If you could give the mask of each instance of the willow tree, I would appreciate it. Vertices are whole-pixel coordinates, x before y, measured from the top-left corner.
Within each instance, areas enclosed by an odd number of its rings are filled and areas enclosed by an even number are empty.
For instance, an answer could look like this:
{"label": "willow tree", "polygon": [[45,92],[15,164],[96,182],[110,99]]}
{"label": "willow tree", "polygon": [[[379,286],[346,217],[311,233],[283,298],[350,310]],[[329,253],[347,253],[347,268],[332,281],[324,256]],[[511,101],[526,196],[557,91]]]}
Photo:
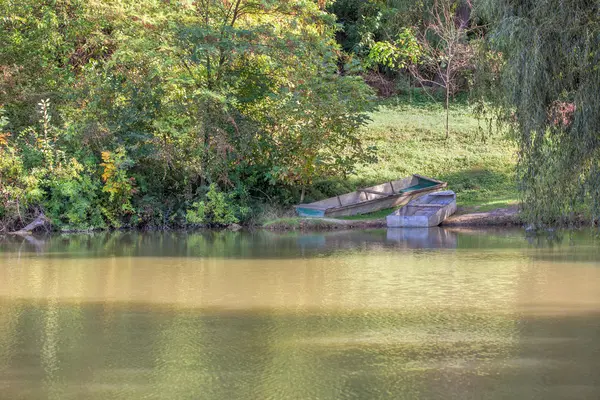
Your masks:
{"label": "willow tree", "polygon": [[501,107],[515,134],[519,144],[519,164],[518,168],[525,218],[532,222],[547,224],[565,222],[582,210],[590,211],[596,219],[600,214],[600,82],[600,4],[595,1],[567,0],[480,0],[478,7],[479,14],[490,22],[489,44],[494,51],[502,54],[501,86],[497,88],[503,92]]}

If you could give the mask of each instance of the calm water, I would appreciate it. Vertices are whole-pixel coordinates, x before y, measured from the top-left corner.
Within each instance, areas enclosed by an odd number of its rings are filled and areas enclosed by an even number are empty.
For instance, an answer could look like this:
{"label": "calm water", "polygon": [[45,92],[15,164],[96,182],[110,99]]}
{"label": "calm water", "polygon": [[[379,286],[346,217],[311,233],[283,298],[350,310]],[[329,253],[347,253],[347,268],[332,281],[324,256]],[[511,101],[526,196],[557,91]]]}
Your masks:
{"label": "calm water", "polygon": [[375,231],[305,235],[260,233],[123,233],[57,236],[46,238],[0,238],[0,399],[524,399],[600,399],[600,242],[589,232],[568,233],[552,239],[526,240],[521,231],[433,231]]}

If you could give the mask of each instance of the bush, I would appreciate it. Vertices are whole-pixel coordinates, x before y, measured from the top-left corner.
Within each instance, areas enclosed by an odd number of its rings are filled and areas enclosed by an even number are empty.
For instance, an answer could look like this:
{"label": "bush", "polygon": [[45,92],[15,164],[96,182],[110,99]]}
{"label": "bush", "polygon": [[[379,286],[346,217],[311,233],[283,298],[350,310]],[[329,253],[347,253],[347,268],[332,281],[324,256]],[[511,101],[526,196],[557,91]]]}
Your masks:
{"label": "bush", "polygon": [[194,202],[191,209],[188,209],[186,213],[186,219],[189,224],[198,225],[208,225],[225,226],[240,222],[240,218],[244,218],[249,213],[249,208],[244,206],[240,206],[236,201],[237,194],[220,192],[216,184],[211,184],[205,200]]}
{"label": "bush", "polygon": [[56,226],[69,230],[86,230],[94,228],[106,228],[99,203],[100,191],[101,187],[98,181],[94,181],[90,173],[74,158],[68,164],[58,168],[46,179],[48,190],[43,203],[47,214]]}

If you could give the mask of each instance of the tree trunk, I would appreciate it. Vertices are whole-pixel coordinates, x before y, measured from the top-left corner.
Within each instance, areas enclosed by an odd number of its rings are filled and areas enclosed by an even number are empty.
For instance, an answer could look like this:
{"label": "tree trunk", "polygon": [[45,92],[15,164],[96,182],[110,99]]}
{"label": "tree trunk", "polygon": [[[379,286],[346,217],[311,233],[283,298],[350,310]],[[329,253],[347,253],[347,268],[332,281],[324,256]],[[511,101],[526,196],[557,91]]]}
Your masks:
{"label": "tree trunk", "polygon": [[302,204],[304,202],[305,194],[305,188],[303,185],[301,192],[300,200],[300,204]]}
{"label": "tree trunk", "polygon": [[412,94],[413,96],[412,89],[412,75],[409,73],[408,77],[409,81],[408,87],[409,95],[409,103],[412,104]]}
{"label": "tree trunk", "polygon": [[447,83],[446,92],[446,104],[445,102],[446,110],[446,119],[445,123],[446,137],[446,141],[449,137],[449,108],[450,92],[448,84]]}

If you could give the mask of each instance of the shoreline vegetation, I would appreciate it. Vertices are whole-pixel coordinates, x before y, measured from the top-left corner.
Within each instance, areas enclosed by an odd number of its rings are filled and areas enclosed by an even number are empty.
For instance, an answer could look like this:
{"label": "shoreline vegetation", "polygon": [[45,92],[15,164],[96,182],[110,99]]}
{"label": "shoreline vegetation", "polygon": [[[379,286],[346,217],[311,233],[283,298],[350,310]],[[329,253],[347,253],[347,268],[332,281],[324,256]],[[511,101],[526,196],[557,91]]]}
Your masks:
{"label": "shoreline vegetation", "polygon": [[[410,95],[378,100],[378,110],[369,114],[370,122],[358,132],[365,144],[376,149],[377,156],[373,163],[362,165],[347,179],[333,179],[317,182],[307,190],[306,201],[318,200],[331,194],[340,194],[370,185],[391,180],[414,173],[418,173],[448,182],[448,188],[456,192],[459,211],[447,224],[466,226],[513,226],[521,224],[517,214],[517,193],[514,175],[516,149],[504,131],[487,131],[466,101],[457,101],[451,105],[450,113],[452,124],[449,138],[445,139],[444,124],[444,108],[439,104],[433,102],[418,91]],[[241,225],[276,230],[311,230],[364,229],[385,227],[385,216],[395,210],[382,210],[373,214],[335,219],[313,219],[296,217],[291,207],[270,207],[263,215],[257,214],[245,224],[221,224],[225,230],[230,225],[236,230]],[[71,232],[91,230],[64,229]],[[200,223],[187,229],[199,229]],[[165,229],[160,227],[149,227],[148,229]]]}
{"label": "shoreline vegetation", "polygon": [[[358,168],[356,175],[348,179],[345,186],[348,191],[416,173],[448,182],[448,189],[453,190],[457,193],[458,212],[443,225],[450,226],[512,226],[523,225],[518,213],[518,196],[515,179],[516,149],[506,132],[489,130],[483,121],[479,119],[465,100],[452,103],[450,108],[451,128],[449,139],[445,139],[444,122],[444,108],[416,91],[410,96],[399,96],[381,101],[379,110],[370,115],[371,121],[361,132],[363,138],[371,145],[376,147],[378,156],[375,163]],[[395,209],[387,209],[371,214],[336,219],[332,218],[323,219],[301,218],[290,213],[268,219],[261,225],[267,230],[312,230],[365,229],[386,226],[385,217]]]}
{"label": "shoreline vegetation", "polygon": [[[593,56],[600,53],[585,38],[579,15],[553,1],[540,7],[499,5],[492,1],[441,0],[381,2],[337,0],[162,2],[123,0],[108,2],[22,0],[18,2],[0,2],[0,70],[0,234],[22,230],[29,225],[55,231],[195,229],[199,228],[279,226],[324,228],[328,223],[295,219],[293,207],[417,173],[447,182],[464,214],[451,220],[457,224],[523,223],[538,228],[596,222],[600,216],[600,143],[597,139],[600,113],[586,105],[596,103],[600,79]],[[335,226],[369,226],[386,215],[382,213],[336,221]],[[593,4],[580,9],[596,16]],[[530,44],[534,39],[542,44],[532,51]]]}
{"label": "shoreline vegetation", "polygon": [[[295,217],[281,218],[266,222],[261,228],[274,231],[317,231],[361,229],[383,228],[387,227],[385,218],[371,218],[367,215],[360,219],[349,220],[347,219],[325,218],[309,218]],[[522,226],[523,222],[519,215],[519,211],[517,207],[511,207],[509,208],[499,208],[488,211],[478,211],[473,208],[460,208],[456,213],[441,224],[440,227],[511,227]]]}

